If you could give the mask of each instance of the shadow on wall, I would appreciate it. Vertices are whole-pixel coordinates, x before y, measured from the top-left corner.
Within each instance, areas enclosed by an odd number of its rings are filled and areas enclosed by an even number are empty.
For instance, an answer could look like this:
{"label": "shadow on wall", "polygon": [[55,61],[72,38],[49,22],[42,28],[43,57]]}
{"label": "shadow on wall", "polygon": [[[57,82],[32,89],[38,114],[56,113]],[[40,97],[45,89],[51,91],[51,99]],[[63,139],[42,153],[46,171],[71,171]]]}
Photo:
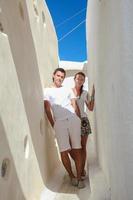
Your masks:
{"label": "shadow on wall", "polygon": [[1,117],[0,120],[0,138],[1,136],[0,143],[0,149],[1,147],[0,154],[0,176],[1,174],[0,182],[0,186],[1,190],[0,197],[1,200],[12,199],[15,197],[16,200],[18,199],[21,200],[26,200],[26,199],[22,190],[22,188],[17,175],[17,170],[16,170],[13,158],[11,152],[6,135],[7,134],[5,129],[4,126],[4,122],[3,124]]}
{"label": "shadow on wall", "polygon": [[97,126],[96,111],[96,105],[95,105],[93,113],[89,114],[90,115],[89,118],[92,130],[92,135],[90,136],[91,142],[91,144],[88,140],[87,150],[88,154],[88,169],[89,171],[89,166],[98,165],[99,161],[98,163],[98,153],[97,144],[98,146],[97,137]]}
{"label": "shadow on wall", "polygon": [[55,133],[48,120],[45,113],[44,114],[44,132],[43,130],[44,138],[44,149],[45,155],[44,153],[46,164],[48,168],[46,176],[47,176],[46,187],[47,185],[49,189],[51,189],[48,184],[48,183],[52,178],[53,176],[54,178],[54,173],[56,173],[58,169],[62,166],[59,165],[61,165],[59,151],[58,152],[58,147],[55,137]]}

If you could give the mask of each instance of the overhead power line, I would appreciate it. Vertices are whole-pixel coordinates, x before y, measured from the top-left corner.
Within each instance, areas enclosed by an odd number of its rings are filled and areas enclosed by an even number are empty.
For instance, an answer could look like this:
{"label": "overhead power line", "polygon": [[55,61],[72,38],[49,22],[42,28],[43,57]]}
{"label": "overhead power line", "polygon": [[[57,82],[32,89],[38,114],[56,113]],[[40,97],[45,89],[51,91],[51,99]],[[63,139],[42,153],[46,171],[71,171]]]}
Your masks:
{"label": "overhead power line", "polygon": [[58,40],[59,43],[61,41],[65,38],[75,30],[85,22],[87,20],[84,20],[81,22],[67,33]]}
{"label": "overhead power line", "polygon": [[72,16],[68,18],[62,22],[57,25],[56,28],[57,28],[69,21],[78,15],[86,10],[86,8],[84,8],[82,9]]}

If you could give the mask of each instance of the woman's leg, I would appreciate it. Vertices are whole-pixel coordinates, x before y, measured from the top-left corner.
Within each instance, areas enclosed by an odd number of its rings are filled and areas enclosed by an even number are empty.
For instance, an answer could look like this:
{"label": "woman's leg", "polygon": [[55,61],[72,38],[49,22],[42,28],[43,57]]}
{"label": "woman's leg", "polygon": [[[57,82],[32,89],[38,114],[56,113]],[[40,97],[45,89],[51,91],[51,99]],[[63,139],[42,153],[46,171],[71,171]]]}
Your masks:
{"label": "woman's leg", "polygon": [[[69,152],[70,155],[73,160],[75,161],[75,157],[74,154],[73,149],[71,149]],[[70,137],[69,140],[71,148],[72,148],[71,142]]]}
{"label": "woman's leg", "polygon": [[86,147],[88,136],[89,135],[82,135],[81,138],[81,144],[82,148],[81,152],[82,158],[82,171],[81,175],[84,176],[85,174],[85,168],[84,170],[85,166],[87,153],[86,151]]}

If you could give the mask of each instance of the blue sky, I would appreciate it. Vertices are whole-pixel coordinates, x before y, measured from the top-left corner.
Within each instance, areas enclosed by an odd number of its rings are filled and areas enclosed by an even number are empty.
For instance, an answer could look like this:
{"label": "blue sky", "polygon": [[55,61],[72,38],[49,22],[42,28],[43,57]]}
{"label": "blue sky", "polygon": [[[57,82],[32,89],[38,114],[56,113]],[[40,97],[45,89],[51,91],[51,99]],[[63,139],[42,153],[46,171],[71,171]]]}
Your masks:
{"label": "blue sky", "polygon": [[[86,14],[87,0],[46,0],[46,1],[54,23],[57,35],[59,42],[58,41],[59,49],[59,54],[60,60],[75,61],[84,61],[87,59],[86,50],[86,39],[85,22],[82,22],[86,19]],[[66,34],[68,33],[78,25],[80,25],[78,24],[82,23],[80,26],[63,39],[62,37]],[[78,15],[69,20],[62,24],[60,24],[74,15],[77,13]]]}

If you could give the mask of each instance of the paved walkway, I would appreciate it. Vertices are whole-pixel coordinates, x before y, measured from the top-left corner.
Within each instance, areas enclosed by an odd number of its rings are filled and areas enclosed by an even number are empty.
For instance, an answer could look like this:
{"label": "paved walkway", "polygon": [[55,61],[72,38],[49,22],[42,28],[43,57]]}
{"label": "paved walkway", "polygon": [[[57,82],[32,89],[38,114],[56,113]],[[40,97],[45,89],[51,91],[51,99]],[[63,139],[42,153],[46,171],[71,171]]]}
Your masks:
{"label": "paved walkway", "polygon": [[[51,184],[49,184],[48,188],[43,191],[41,198],[41,200],[111,200],[110,195],[110,189],[107,187],[103,173],[97,165],[98,164],[93,164],[90,168],[89,172],[90,176],[90,182],[88,177],[85,181],[86,187],[83,189],[79,189],[76,187],[71,185],[70,181],[68,176],[66,174],[63,179],[57,177]],[[58,185],[60,185],[59,187],[58,189]]]}
{"label": "paved walkway", "polygon": [[70,181],[68,176],[65,176],[62,184],[58,192],[55,197],[55,200],[80,200],[78,199],[83,200],[88,200],[89,195],[90,196],[91,193],[89,181],[88,177],[85,181],[85,183],[86,187],[83,189],[79,189],[76,187],[71,185]]}
{"label": "paved walkway", "polygon": [[98,165],[95,153],[94,144],[94,140],[93,136],[89,138],[89,149],[88,147],[89,155],[89,163],[90,161],[89,168],[87,165],[87,169],[89,169],[89,176],[90,177],[85,180],[86,187],[83,189],[78,189],[78,188],[71,185],[68,175],[64,175],[65,171],[64,168],[58,169],[58,173],[52,178],[50,182],[42,193],[41,198],[40,200],[111,200],[111,196],[110,198],[111,193],[110,188],[107,187],[107,183],[106,183],[104,175],[102,171]]}

